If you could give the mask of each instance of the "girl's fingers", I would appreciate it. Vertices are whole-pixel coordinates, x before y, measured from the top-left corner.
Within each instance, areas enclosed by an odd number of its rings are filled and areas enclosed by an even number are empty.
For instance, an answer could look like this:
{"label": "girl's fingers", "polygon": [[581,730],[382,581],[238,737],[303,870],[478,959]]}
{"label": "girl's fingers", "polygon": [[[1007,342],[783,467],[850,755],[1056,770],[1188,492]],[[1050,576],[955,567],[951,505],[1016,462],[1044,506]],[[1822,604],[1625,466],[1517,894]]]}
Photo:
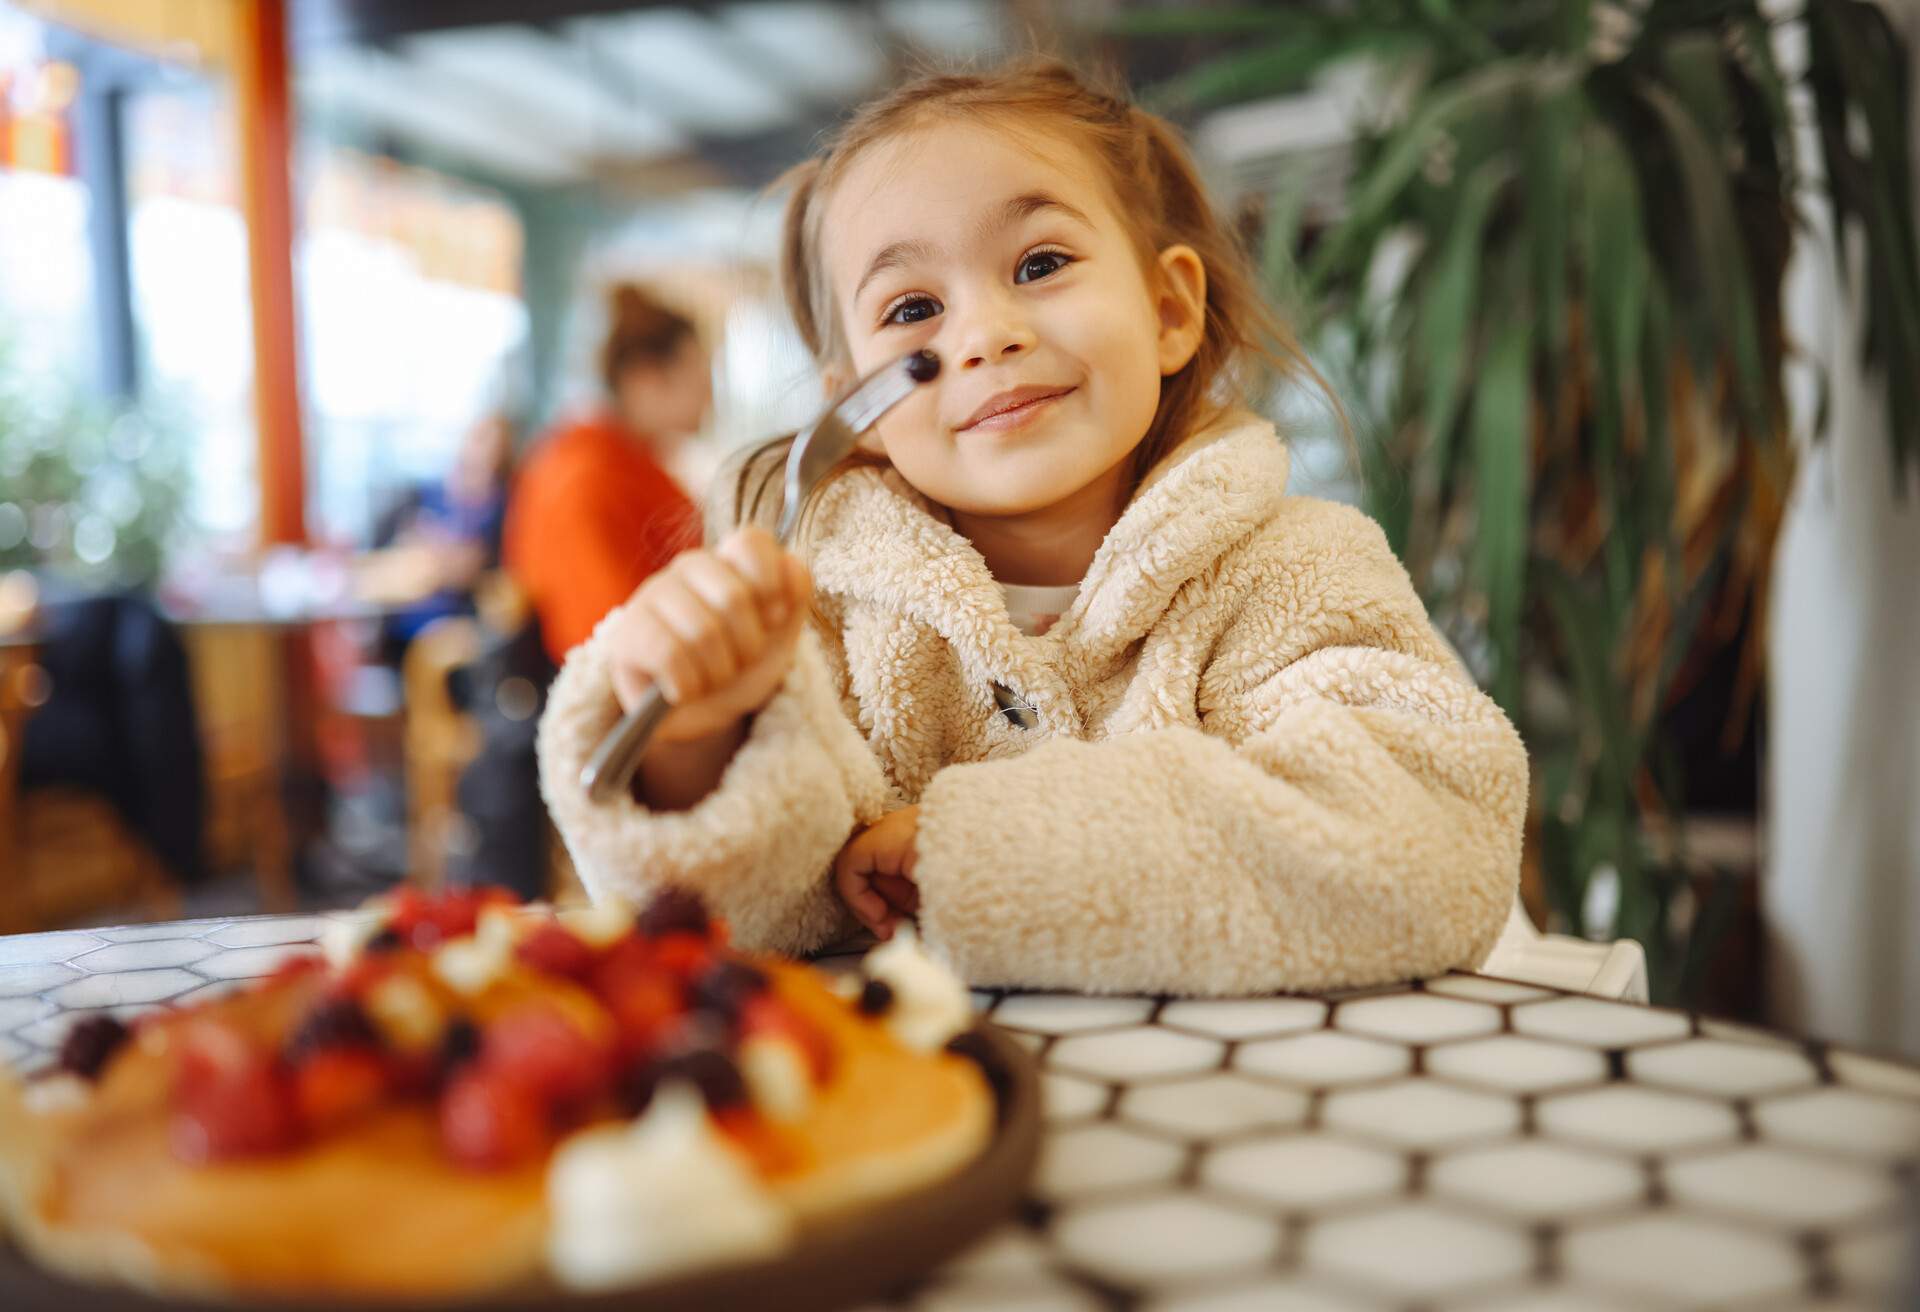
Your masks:
{"label": "girl's fingers", "polygon": [[890,917],[887,904],[868,884],[865,877],[849,869],[836,869],[835,889],[843,901],[866,928],[877,935],[884,936]]}
{"label": "girl's fingers", "polygon": [[919,895],[917,885],[908,878],[876,872],[871,878],[870,883],[892,910],[902,915],[916,915],[919,909]]}
{"label": "girl's fingers", "polygon": [[738,571],[756,597],[769,624],[778,628],[786,623],[793,608],[787,593],[783,562],[790,557],[772,536],[759,526],[750,525],[736,531],[721,543],[716,553]]}
{"label": "girl's fingers", "polygon": [[796,623],[805,613],[812,597],[811,577],[806,565],[798,556],[787,555],[783,565],[783,577],[786,601],[791,616]]}
{"label": "girl's fingers", "polygon": [[737,670],[744,670],[754,664],[764,652],[767,640],[766,630],[761,621],[758,603],[746,581],[732,568],[716,556],[702,552],[688,557],[683,568],[685,582],[720,620],[731,648]]}
{"label": "girl's fingers", "polygon": [[629,684],[639,680],[635,701],[648,683],[657,683],[669,703],[680,704],[696,698],[701,690],[702,673],[690,650],[653,606],[654,592],[650,590],[634,603],[634,618],[626,648],[625,675]]}
{"label": "girl's fingers", "polygon": [[675,571],[662,578],[649,599],[649,608],[678,640],[679,651],[699,675],[680,691],[677,701],[692,700],[726,687],[738,673],[730,638],[726,635],[724,622]]}

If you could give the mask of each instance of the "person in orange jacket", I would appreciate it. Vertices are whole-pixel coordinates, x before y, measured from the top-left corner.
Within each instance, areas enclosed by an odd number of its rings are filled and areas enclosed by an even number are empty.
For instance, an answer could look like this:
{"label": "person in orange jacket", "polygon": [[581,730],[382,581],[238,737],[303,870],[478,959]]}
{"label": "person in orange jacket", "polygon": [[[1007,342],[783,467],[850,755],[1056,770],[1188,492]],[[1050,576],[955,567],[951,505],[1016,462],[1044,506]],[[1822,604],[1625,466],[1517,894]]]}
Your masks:
{"label": "person in orange jacket", "polygon": [[504,537],[505,567],[530,601],[546,650],[556,664],[589,635],[601,619],[682,549],[699,544],[701,525],[696,502],[668,471],[681,446],[698,427],[712,400],[710,362],[691,322],[631,284],[619,284],[610,292],[609,329],[599,357],[608,403],[601,412],[563,424],[539,442],[519,474],[510,498]]}

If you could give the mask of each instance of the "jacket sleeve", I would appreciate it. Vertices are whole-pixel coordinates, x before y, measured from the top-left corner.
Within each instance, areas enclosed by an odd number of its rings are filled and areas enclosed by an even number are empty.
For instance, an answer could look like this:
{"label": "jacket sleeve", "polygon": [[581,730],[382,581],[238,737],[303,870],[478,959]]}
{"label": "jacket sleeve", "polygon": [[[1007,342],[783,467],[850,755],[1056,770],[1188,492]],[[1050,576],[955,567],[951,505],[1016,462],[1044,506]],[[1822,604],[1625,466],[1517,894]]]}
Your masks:
{"label": "jacket sleeve", "polygon": [[655,812],[624,796],[600,805],[588,799],[577,777],[599,738],[620,716],[608,674],[605,624],[571,654],[554,684],[539,732],[538,750],[542,792],[585,886],[597,900],[612,895],[640,905],[661,885],[679,884],[702,893],[712,911],[728,920],[736,942],[753,949],[797,953],[815,950],[849,930],[853,923],[829,887],[827,873],[835,855],[857,825],[871,822],[886,811],[890,793],[877,760],[843,711],[820,637],[812,628],[803,633],[788,680],[761,711],[714,792],[686,811]]}
{"label": "jacket sleeve", "polygon": [[1356,512],[1323,505],[1306,549],[1272,551],[1242,579],[1240,609],[1221,634],[1197,688],[1199,724],[1150,729],[1095,743],[1052,739],[1013,759],[950,767],[934,777],[920,803],[918,858],[922,930],[974,984],[1214,994],[1353,987],[1477,966],[1498,937],[1515,893],[1529,774],[1524,747],[1500,709],[1473,686],[1442,644],[1378,527]]}

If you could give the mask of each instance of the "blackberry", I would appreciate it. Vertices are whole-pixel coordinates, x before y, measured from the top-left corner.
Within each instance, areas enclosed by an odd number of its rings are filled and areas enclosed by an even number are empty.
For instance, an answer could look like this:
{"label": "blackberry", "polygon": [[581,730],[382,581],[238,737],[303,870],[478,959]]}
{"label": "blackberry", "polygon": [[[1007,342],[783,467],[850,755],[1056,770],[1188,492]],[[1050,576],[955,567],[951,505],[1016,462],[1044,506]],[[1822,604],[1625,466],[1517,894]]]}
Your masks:
{"label": "blackberry", "polygon": [[688,996],[689,1005],[695,1009],[711,1011],[729,1023],[736,1019],[743,1004],[769,987],[766,973],[746,962],[722,958],[693,982]]}
{"label": "blackberry", "polygon": [[619,1094],[623,1107],[629,1115],[637,1115],[646,1110],[659,1086],[671,1080],[683,1080],[695,1088],[709,1108],[716,1111],[745,1104],[748,1098],[745,1082],[734,1060],[719,1048],[696,1048],[637,1063],[620,1083]]}
{"label": "blackberry", "polygon": [[862,1014],[871,1017],[882,1016],[891,1009],[895,1000],[895,991],[885,980],[870,977],[866,981],[858,998],[857,1007]]}
{"label": "blackberry", "polygon": [[357,1001],[346,997],[321,998],[310,1008],[285,1041],[283,1052],[288,1064],[296,1064],[309,1053],[322,1049],[346,1046],[380,1046],[380,1035]]}
{"label": "blackberry", "polygon": [[638,918],[637,925],[643,935],[653,939],[672,932],[687,932],[705,936],[709,929],[709,915],[703,899],[696,892],[670,884],[659,891]]}
{"label": "blackberry", "polygon": [[442,1034],[437,1059],[438,1076],[443,1082],[460,1068],[477,1057],[481,1046],[481,1034],[479,1028],[466,1016],[457,1016],[447,1024]]}
{"label": "blackberry", "polygon": [[367,954],[376,955],[396,950],[404,945],[405,939],[393,926],[387,925],[368,938],[362,946],[362,950]]}
{"label": "blackberry", "polygon": [[95,1081],[109,1061],[131,1035],[129,1026],[109,1015],[102,1014],[87,1017],[75,1023],[68,1032],[59,1049],[58,1064],[61,1069],[90,1081]]}

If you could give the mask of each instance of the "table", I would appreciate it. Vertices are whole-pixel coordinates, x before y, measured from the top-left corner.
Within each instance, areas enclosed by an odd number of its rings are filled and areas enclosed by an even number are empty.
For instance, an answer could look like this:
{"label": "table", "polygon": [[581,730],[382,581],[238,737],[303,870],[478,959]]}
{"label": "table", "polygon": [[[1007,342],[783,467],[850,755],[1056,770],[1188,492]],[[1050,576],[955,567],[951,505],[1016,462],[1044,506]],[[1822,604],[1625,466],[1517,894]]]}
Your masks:
{"label": "table", "polygon": [[[1385,1309],[1885,1306],[1908,1264],[1909,1196],[1920,1176],[1920,1067],[1676,1012],[1586,998],[1478,975],[1452,975],[1425,982],[1325,996],[1219,1001],[976,993],[979,1004],[1041,1057],[1048,1127],[1038,1179],[1017,1220],[888,1305],[921,1309]],[[0,1061],[43,1063],[77,1013],[104,1008],[123,1015],[209,995],[307,948],[324,918],[287,916],[192,921],[0,938]]]}

